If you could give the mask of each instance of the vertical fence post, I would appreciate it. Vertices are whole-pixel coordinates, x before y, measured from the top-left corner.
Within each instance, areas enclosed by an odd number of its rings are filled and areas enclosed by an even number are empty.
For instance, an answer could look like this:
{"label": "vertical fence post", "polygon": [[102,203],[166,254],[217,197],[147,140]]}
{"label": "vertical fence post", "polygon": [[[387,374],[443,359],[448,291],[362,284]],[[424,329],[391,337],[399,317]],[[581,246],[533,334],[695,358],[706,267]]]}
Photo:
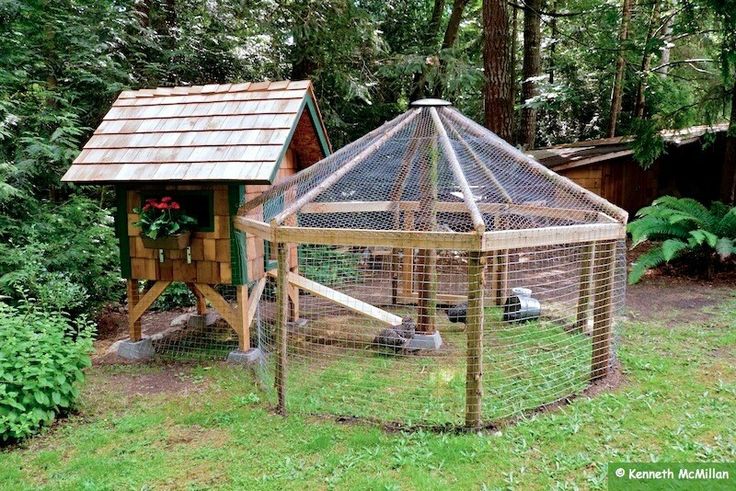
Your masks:
{"label": "vertical fence post", "polygon": [[613,285],[615,269],[615,241],[596,244],[593,270],[594,280],[594,295],[591,370],[591,380],[603,378],[608,374],[611,358],[612,325],[613,317]]}
{"label": "vertical fence post", "polygon": [[580,253],[581,257],[580,274],[579,279],[576,321],[574,327],[574,331],[580,333],[584,332],[587,326],[589,315],[589,309],[591,301],[591,287],[593,267],[593,262],[594,248],[592,243],[582,245]]}
{"label": "vertical fence post", "polygon": [[466,385],[466,404],[465,425],[469,428],[477,428],[481,426],[483,386],[482,388],[483,355],[484,303],[484,287],[483,283],[485,256],[482,252],[470,251],[468,258],[468,302],[466,315],[467,319],[467,362]]}
{"label": "vertical fence post", "polygon": [[289,254],[287,244],[280,242],[276,243],[278,268],[277,279],[276,348],[277,354],[275,380],[275,384],[277,392],[277,412],[286,417],[286,399],[285,395],[286,391],[287,335],[287,325],[289,313],[289,299],[288,276],[289,271],[288,262]]}

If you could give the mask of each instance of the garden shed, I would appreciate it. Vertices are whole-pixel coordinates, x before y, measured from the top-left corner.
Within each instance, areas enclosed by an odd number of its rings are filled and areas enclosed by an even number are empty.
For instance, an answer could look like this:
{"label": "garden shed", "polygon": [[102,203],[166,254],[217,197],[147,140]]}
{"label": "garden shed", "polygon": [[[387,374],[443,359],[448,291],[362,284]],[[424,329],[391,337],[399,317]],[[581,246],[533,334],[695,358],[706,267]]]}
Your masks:
{"label": "garden shed", "polygon": [[276,249],[278,261],[266,274],[276,282],[276,289],[258,289],[256,320],[263,350],[271,355],[277,407],[402,424],[479,426],[544,406],[583,390],[590,382],[606,376],[614,361],[614,319],[622,303],[625,283],[625,231],[627,213],[571,181],[560,177],[458,112],[446,101],[429,99],[413,102],[408,111],[252,200],[244,200],[234,226]]}
{"label": "garden shed", "polygon": [[[121,271],[128,283],[130,340],[134,343],[142,339],[140,316],[173,281],[186,283],[197,297],[199,314],[204,314],[206,298],[238,334],[241,351],[249,349],[248,284],[264,276],[266,259],[262,241],[248,239],[233,227],[232,221],[241,202],[255,198],[271,186],[310,166],[331,152],[310,81],[277,81],[148,89],[122,92],[62,180],[79,184],[115,185],[118,206],[115,219],[120,246]],[[179,249],[164,249],[149,245],[135,224],[140,218],[136,212],[147,200],[163,198],[175,200],[197,222],[188,242]],[[238,303],[232,308],[213,285],[235,285]],[[135,357],[149,349],[144,347],[125,352]],[[140,292],[139,283],[146,279],[147,288]]]}

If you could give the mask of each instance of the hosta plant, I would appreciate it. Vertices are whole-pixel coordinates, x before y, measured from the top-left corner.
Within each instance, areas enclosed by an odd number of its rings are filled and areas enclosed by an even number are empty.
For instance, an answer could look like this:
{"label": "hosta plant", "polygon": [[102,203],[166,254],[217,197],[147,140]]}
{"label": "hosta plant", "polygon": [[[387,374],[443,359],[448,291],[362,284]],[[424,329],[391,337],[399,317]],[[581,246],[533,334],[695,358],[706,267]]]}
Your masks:
{"label": "hosta plant", "polygon": [[181,208],[180,204],[167,195],[159,200],[155,199],[147,199],[142,208],[133,209],[135,213],[139,214],[140,220],[134,224],[140,228],[143,235],[153,239],[178,235],[194,227],[197,223],[195,219],[184,212]]}
{"label": "hosta plant", "polygon": [[632,267],[629,276],[629,283],[636,283],[650,269],[677,258],[689,255],[696,259],[703,259],[705,276],[710,277],[716,264],[720,261],[727,261],[736,251],[736,207],[730,207],[720,202],[713,202],[709,208],[694,199],[665,196],[656,200],[649,206],[643,208],[637,212],[636,219],[629,224],[628,229],[632,237],[632,249],[647,241],[653,242],[653,247],[638,258]]}

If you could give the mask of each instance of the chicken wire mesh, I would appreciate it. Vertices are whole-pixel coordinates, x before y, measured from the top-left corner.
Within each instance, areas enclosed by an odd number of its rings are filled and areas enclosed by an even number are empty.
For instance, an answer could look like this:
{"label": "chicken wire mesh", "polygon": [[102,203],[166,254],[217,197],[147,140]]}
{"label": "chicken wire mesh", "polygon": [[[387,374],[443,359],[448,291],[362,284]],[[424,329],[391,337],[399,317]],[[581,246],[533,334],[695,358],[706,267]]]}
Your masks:
{"label": "chicken wire mesh", "polygon": [[[595,325],[621,309],[626,278],[620,273],[605,281],[610,271],[604,264],[624,265],[624,245],[621,241],[598,243],[594,260],[588,244],[571,244],[482,255],[481,287],[469,292],[469,258],[471,251],[437,250],[436,297],[431,323],[423,323],[417,298],[427,286],[414,275],[409,285],[401,285],[401,269],[395,275],[393,251],[354,246],[299,245],[298,267],[291,269],[304,278],[317,282],[330,290],[291,292],[286,332],[285,406],[291,411],[356,418],[405,426],[451,427],[463,424],[466,416],[468,367],[468,324],[481,315],[467,308],[467,294],[482,295],[482,397],[481,418],[486,423],[507,419],[581,392],[590,383],[592,366],[601,361],[608,367],[615,361],[611,350],[604,361],[596,360],[596,349],[601,357],[603,344],[612,343],[613,332],[607,340],[594,339]],[[267,380],[274,381],[278,352],[278,290],[272,279],[259,301],[252,340],[267,356]],[[402,255],[398,258],[415,272],[425,253],[413,249],[410,261]],[[603,282],[610,290],[603,300],[594,292]],[[426,340],[434,332],[439,332],[439,345]],[[383,313],[370,312],[370,305]],[[536,311],[529,300],[538,302]]]}
{"label": "chicken wire mesh", "polygon": [[250,251],[263,251],[265,268],[250,273],[263,286],[250,301],[257,302],[255,329],[259,349],[266,353],[266,371],[276,386],[276,407],[315,414],[329,414],[406,425],[436,426],[477,425],[509,418],[580,392],[593,380],[606,376],[615,358],[614,320],[623,303],[625,283],[624,229],[626,213],[575,184],[556,175],[440,101],[429,100],[242,206],[236,226],[247,233]]}

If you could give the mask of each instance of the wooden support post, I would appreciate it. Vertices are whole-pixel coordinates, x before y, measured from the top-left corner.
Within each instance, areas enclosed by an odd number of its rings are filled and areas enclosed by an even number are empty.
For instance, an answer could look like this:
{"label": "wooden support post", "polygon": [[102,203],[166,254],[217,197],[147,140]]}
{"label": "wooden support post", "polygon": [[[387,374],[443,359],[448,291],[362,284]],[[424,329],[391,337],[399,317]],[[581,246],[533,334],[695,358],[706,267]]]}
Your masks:
{"label": "wooden support post", "polygon": [[195,288],[193,283],[186,283],[187,286],[191,292],[195,295],[196,299],[196,307],[198,315],[206,315],[207,311],[206,302],[204,295]]}
{"label": "wooden support post", "polygon": [[576,320],[573,331],[579,333],[586,332],[589,316],[589,311],[591,300],[591,283],[593,268],[593,264],[594,248],[592,243],[581,245],[580,252],[580,271],[578,291],[577,311]]}
{"label": "wooden support post", "polygon": [[[299,320],[300,316],[300,293],[298,288],[290,283],[288,284],[289,302],[289,321],[295,321]],[[298,276],[299,268],[295,267],[290,269],[292,273]]]}
{"label": "wooden support post", "polygon": [[138,281],[134,279],[128,279],[127,282],[128,316],[129,330],[129,337],[131,341],[139,341],[142,337],[142,325],[139,317],[134,319],[133,314],[134,310],[139,301]]}
{"label": "wooden support post", "polygon": [[[493,303],[500,306],[505,304],[508,287],[508,269],[510,256],[508,249],[495,251],[493,258],[492,273],[493,280],[492,289],[494,293]],[[502,216],[496,215],[493,220],[494,226],[494,231],[506,229],[507,219]]]}
{"label": "wooden support post", "polygon": [[[436,331],[436,297],[438,288],[436,267],[437,259],[436,248],[419,248],[417,262],[418,286],[417,331],[424,333],[432,333]],[[419,207],[416,218],[416,229],[424,231],[435,231],[437,227],[437,215],[436,204],[438,200],[438,172],[439,154],[435,143],[429,148],[426,163],[420,170],[420,194]]]}
{"label": "wooden support post", "polygon": [[237,285],[236,290],[238,321],[239,325],[236,331],[238,332],[239,340],[239,351],[247,351],[250,347],[250,324],[248,316],[248,310],[249,306],[248,297],[248,289],[247,285]]}
{"label": "wooden support post", "polygon": [[591,369],[591,380],[602,378],[608,374],[611,358],[611,352],[613,312],[613,286],[615,267],[615,242],[596,243],[593,271],[594,298],[593,311],[593,323]]}
{"label": "wooden support post", "polygon": [[[401,271],[399,285],[399,296],[401,303],[412,303],[415,301],[412,294],[413,290],[414,251],[414,248],[404,248],[401,263]],[[414,226],[414,211],[404,211],[404,221],[403,225],[405,230],[413,230]]]}
{"label": "wooden support post", "polygon": [[482,417],[482,404],[483,388],[482,384],[483,368],[483,340],[484,318],[484,274],[485,256],[479,252],[468,252],[468,282],[467,331],[467,362],[466,385],[466,408],[465,423],[468,428],[480,428]]}
{"label": "wooden support post", "polygon": [[495,295],[494,303],[499,306],[505,304],[508,287],[508,274],[509,252],[508,248],[497,252],[494,254],[493,275],[493,291]]}
{"label": "wooden support post", "polygon": [[277,278],[277,301],[276,324],[276,352],[277,350],[275,381],[275,386],[277,393],[277,412],[283,416],[286,416],[286,380],[287,358],[287,337],[288,305],[289,301],[288,294],[288,249],[286,243],[276,243],[278,267]]}

